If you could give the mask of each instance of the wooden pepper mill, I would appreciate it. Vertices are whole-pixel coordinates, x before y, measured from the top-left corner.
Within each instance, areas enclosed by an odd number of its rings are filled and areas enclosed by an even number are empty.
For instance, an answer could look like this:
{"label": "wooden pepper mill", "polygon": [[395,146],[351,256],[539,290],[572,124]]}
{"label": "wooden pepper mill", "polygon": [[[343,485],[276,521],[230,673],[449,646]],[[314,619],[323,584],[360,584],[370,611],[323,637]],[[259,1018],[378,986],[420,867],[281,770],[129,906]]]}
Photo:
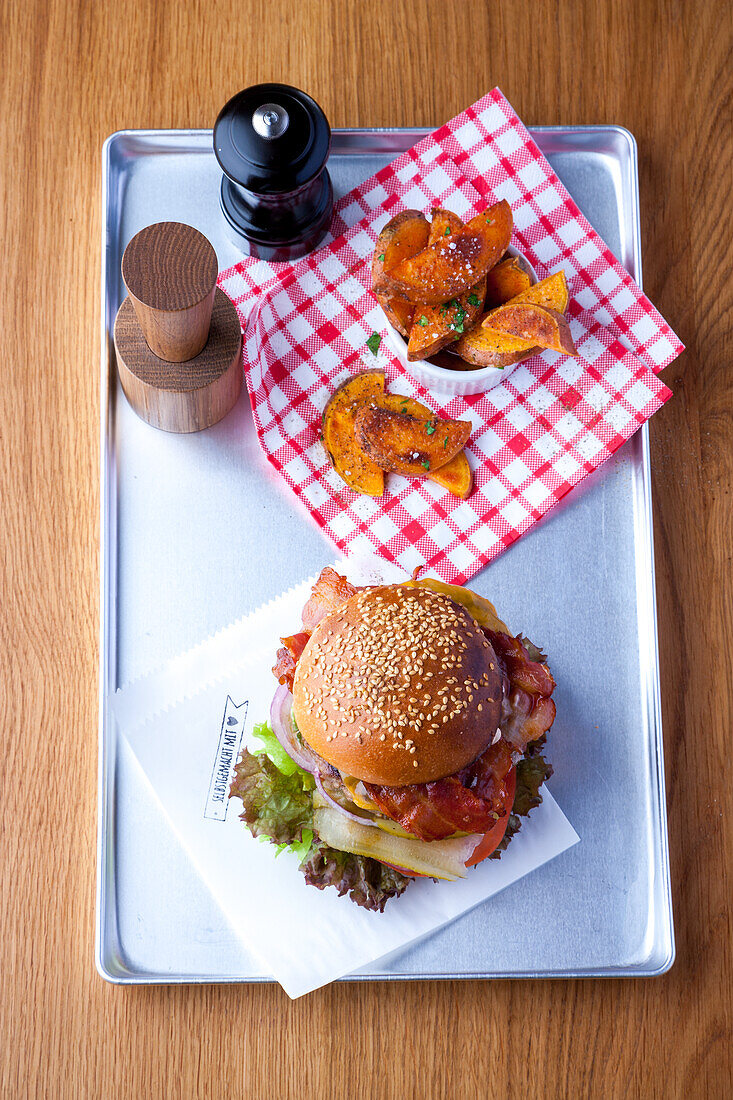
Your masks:
{"label": "wooden pepper mill", "polygon": [[193,227],[177,222],[159,222],[142,229],[129,243],[122,258],[122,276],[129,294],[120,307],[114,324],[114,340],[119,374],[124,393],[136,413],[149,424],[171,432],[186,433],[210,427],[228,413],[239,397],[242,380],[241,357],[242,339],[238,316],[232,302],[216,285],[218,268],[216,254],[208,239]]}

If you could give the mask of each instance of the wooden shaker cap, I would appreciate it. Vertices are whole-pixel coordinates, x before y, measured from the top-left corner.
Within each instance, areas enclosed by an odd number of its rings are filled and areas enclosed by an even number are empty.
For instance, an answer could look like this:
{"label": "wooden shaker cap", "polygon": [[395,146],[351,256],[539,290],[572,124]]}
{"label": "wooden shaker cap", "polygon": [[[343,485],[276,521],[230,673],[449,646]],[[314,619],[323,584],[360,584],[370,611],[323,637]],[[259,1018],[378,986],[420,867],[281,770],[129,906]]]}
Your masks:
{"label": "wooden shaker cap", "polygon": [[170,362],[157,357],[149,348],[138,323],[131,296],[125,299],[119,309],[114,326],[114,340],[119,376],[126,397],[137,414],[151,425],[171,432],[186,433],[210,427],[228,413],[239,397],[242,381],[241,347],[242,343],[240,323],[235,307],[222,290],[216,288],[208,342],[198,356],[184,362]]}
{"label": "wooden shaker cap", "polygon": [[127,244],[122,261],[122,276],[148,347],[158,358],[171,362],[183,362],[194,358],[201,352],[208,338],[214,301],[218,264],[215,250],[205,236],[191,226],[177,222],[158,222],[143,229]]}

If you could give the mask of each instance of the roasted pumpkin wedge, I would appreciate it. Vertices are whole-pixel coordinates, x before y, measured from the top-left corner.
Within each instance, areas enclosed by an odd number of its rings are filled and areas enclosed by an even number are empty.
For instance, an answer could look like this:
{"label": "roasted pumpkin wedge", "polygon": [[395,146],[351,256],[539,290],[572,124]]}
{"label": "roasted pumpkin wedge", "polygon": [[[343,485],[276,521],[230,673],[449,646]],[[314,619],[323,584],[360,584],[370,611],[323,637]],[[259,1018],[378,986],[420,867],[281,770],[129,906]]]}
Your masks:
{"label": "roasted pumpkin wedge", "polygon": [[385,265],[380,276],[374,282],[374,290],[394,295],[422,305],[439,305],[468,291],[480,281],[506,251],[512,231],[512,214],[508,203],[503,200],[477,216],[456,232],[444,237],[415,255],[390,268]]}
{"label": "roasted pumpkin wedge", "polygon": [[322,425],[324,447],[335,470],[348,486],[356,492],[375,497],[383,496],[384,491],[384,471],[364,453],[355,437],[354,424],[357,413],[371,400],[383,394],[385,387],[385,376],[383,371],[369,370],[347,379],[332,394],[323,412]]}
{"label": "roasted pumpkin wedge", "polygon": [[445,465],[461,451],[468,440],[472,427],[470,422],[433,418],[429,420],[403,412],[396,412],[373,403],[358,410],[354,424],[356,439],[367,457],[385,471],[420,477]]}

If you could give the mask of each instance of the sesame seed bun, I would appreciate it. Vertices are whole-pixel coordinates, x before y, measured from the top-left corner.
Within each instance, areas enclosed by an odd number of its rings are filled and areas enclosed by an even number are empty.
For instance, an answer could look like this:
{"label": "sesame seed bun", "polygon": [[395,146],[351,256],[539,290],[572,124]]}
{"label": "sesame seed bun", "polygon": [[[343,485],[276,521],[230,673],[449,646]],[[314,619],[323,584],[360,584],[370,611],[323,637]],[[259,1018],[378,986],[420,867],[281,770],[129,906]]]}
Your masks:
{"label": "sesame seed bun", "polygon": [[449,776],[472,762],[491,742],[500,720],[502,684],[495,653],[472,615],[441,592],[419,587],[397,585],[361,589],[316,626],[295,669],[293,714],[302,736],[314,751],[344,774],[367,782],[395,786],[427,782]]}

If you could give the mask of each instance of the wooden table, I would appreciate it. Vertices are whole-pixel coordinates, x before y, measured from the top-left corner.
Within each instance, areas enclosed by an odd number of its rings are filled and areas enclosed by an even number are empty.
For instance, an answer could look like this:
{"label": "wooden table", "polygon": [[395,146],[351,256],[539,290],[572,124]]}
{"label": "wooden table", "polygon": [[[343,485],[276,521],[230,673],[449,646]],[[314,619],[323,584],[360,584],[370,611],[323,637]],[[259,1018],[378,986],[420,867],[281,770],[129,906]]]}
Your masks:
{"label": "wooden table", "polygon": [[[261,0],[199,4],[7,0],[0,8],[3,92],[0,137],[2,275],[1,555],[2,861],[2,1097],[522,1097],[721,1097],[733,1095],[731,917],[733,838],[733,582],[733,369],[731,365],[733,27],[723,4],[654,2],[399,2],[267,3]],[[100,153],[104,137],[120,127],[209,127],[224,101],[241,86],[281,78],[313,93],[335,126],[425,125],[442,122],[498,83],[527,124],[621,123],[639,140],[645,288],[689,348],[664,374],[676,395],[651,422],[663,701],[677,956],[672,972],[656,980],[335,985],[294,1004],[277,987],[117,988],[103,983],[93,967],[97,720]]]}

